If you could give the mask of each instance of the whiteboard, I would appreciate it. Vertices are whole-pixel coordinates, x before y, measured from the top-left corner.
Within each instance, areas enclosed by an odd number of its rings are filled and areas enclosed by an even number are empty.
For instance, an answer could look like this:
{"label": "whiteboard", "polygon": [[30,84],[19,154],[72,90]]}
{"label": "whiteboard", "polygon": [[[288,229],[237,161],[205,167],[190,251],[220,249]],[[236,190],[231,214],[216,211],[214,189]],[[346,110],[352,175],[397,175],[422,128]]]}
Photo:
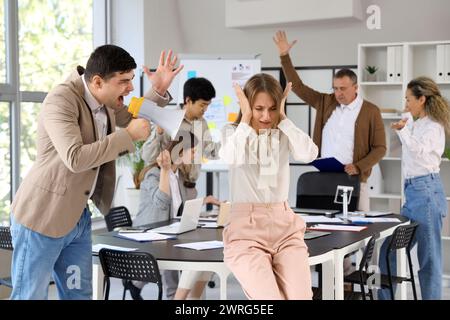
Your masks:
{"label": "whiteboard", "polygon": [[[216,96],[211,103],[204,115],[204,117],[207,122],[213,140],[217,142],[221,141],[221,130],[226,124],[234,122],[240,110],[237,99],[232,85],[237,82],[242,88],[248,79],[254,75],[261,72],[261,60],[257,59],[181,59],[179,64],[185,66],[178,76],[178,90],[177,95],[179,104],[183,103],[183,88],[184,84],[189,78],[196,77],[203,77],[211,81],[216,91]],[[202,166],[202,170],[213,171],[222,171],[225,167],[220,160],[209,160]]]}

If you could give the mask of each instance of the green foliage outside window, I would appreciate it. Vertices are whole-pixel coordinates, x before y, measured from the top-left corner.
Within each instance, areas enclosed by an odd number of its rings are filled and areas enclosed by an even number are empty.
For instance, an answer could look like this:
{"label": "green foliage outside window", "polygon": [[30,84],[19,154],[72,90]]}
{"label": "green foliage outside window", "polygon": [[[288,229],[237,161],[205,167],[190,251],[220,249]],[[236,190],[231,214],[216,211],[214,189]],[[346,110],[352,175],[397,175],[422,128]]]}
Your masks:
{"label": "green foliage outside window", "polygon": [[[64,81],[77,65],[84,65],[93,49],[92,25],[93,13],[93,0],[19,0],[19,45],[20,91],[47,92],[56,85]],[[22,102],[21,107],[21,119],[20,156],[21,178],[23,178],[36,159],[36,139],[37,121],[40,110],[41,104]],[[0,161],[4,168],[0,168],[0,224],[8,222],[10,199],[9,191],[10,185],[10,144],[9,137],[3,129],[4,126],[9,127],[9,104],[1,105],[0,120],[0,131],[6,134],[0,134],[0,155],[8,155]],[[0,4],[0,83],[5,81],[5,63],[4,5]]]}

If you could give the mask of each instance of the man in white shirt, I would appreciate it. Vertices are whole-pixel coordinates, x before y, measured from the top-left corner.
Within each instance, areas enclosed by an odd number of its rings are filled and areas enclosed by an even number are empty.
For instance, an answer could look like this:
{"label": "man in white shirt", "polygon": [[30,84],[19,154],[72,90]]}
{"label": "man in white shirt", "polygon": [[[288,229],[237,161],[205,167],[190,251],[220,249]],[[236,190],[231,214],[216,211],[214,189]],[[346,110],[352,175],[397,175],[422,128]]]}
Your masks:
{"label": "man in white shirt", "polygon": [[334,93],[330,94],[317,92],[303,83],[293,65],[289,56],[289,51],[296,42],[289,43],[284,32],[278,31],[274,39],[280,54],[283,70],[288,81],[293,83],[292,91],[308,104],[317,110],[313,138],[314,142],[319,146],[321,157],[334,157],[345,165],[345,172],[350,175],[359,175],[361,184],[358,210],[369,211],[370,207],[367,185],[367,180],[370,175],[372,167],[382,159],[386,151],[386,142],[384,126],[379,108],[368,101],[362,99],[358,94],[357,75],[349,69],[343,69],[334,74],[333,85]]}

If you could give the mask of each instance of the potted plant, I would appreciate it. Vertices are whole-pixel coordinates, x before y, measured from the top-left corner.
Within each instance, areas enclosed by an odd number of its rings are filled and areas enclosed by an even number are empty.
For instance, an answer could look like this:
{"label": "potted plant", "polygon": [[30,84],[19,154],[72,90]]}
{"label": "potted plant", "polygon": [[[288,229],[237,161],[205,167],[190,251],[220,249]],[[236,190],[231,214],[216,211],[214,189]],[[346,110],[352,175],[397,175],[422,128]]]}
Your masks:
{"label": "potted plant", "polygon": [[443,157],[444,157],[450,160],[450,147],[447,147],[444,151]]}
{"label": "potted plant", "polygon": [[367,81],[377,81],[377,77],[376,72],[378,71],[378,67],[374,66],[366,66],[365,70],[366,70],[368,74],[367,77]]}
{"label": "potted plant", "polygon": [[142,158],[142,148],[145,141],[134,142],[136,151],[133,153],[129,153],[123,156],[118,159],[118,163],[120,166],[127,167],[130,169],[133,179],[134,184],[136,189],[140,189],[140,184],[138,178],[140,173],[145,165],[144,161]]}
{"label": "potted plant", "polygon": [[126,205],[132,217],[135,217],[138,211],[140,198],[140,183],[138,178],[140,173],[146,164],[142,158],[142,148],[144,144],[144,140],[139,142],[135,142],[135,149],[136,149],[134,153],[129,153],[119,158],[117,163],[120,167],[129,167],[133,180],[134,188],[126,188]]}

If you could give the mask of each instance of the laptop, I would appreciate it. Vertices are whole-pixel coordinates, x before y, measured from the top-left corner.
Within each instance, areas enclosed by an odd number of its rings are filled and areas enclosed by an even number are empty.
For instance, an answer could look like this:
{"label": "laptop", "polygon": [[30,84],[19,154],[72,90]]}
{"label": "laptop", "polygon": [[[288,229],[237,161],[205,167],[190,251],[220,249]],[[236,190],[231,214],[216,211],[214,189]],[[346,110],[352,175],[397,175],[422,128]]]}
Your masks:
{"label": "laptop", "polygon": [[196,199],[185,201],[181,218],[179,222],[176,222],[169,225],[153,229],[151,231],[159,233],[168,234],[179,234],[187,232],[196,229],[198,224],[200,214],[203,203],[203,198]]}
{"label": "laptop", "polygon": [[340,210],[326,209],[320,209],[302,208],[297,208],[295,207],[291,209],[296,213],[314,215],[332,215],[340,212]]}

